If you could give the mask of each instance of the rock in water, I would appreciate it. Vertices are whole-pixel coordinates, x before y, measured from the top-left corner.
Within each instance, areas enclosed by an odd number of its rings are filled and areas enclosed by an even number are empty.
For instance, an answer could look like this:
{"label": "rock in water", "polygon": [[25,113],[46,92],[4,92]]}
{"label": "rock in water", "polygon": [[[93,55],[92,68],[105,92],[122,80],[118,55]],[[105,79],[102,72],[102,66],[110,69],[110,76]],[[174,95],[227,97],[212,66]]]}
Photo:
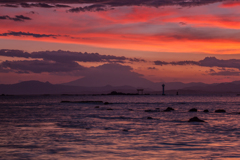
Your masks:
{"label": "rock in water", "polygon": [[210,111],[207,109],[202,112],[208,113]]}
{"label": "rock in water", "polygon": [[197,109],[195,108],[193,108],[188,111],[190,112],[197,112]]}
{"label": "rock in water", "polygon": [[223,109],[219,109],[214,111],[216,112],[214,113],[225,113],[227,112]]}
{"label": "rock in water", "polygon": [[153,112],[153,110],[145,110],[145,112]]}
{"label": "rock in water", "polygon": [[163,111],[166,112],[174,111],[174,109],[170,107],[168,107],[168,108]]}
{"label": "rock in water", "polygon": [[156,110],[145,110],[145,112],[160,112],[160,110],[158,109]]}
{"label": "rock in water", "polygon": [[110,102],[105,102],[104,105],[108,105],[109,103]]}
{"label": "rock in water", "polygon": [[206,122],[202,120],[197,117],[194,117],[188,120],[190,121],[187,122]]}

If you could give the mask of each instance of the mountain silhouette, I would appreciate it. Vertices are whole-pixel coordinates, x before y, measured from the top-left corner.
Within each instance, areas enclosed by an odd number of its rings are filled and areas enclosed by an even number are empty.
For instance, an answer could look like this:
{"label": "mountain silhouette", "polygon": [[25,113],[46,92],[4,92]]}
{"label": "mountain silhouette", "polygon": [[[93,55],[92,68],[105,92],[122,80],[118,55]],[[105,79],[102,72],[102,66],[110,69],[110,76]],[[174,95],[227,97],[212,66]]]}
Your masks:
{"label": "mountain silhouette", "polygon": [[156,83],[144,78],[144,76],[138,73],[133,71],[134,70],[130,66],[126,66],[118,64],[106,64],[90,69],[88,74],[87,72],[85,76],[85,77],[66,83],[64,83],[64,85],[73,86],[96,87],[100,87],[108,85],[115,86],[125,86],[123,85],[131,86],[137,88],[141,88],[155,90],[162,90],[162,84],[164,83],[166,86],[166,90],[178,89],[182,89],[186,87],[189,87],[199,85],[205,85],[202,83],[190,83],[186,84],[181,82],[167,82],[169,83],[160,82]]}
{"label": "mountain silhouette", "polygon": [[187,87],[183,89],[187,90],[193,90],[209,92],[220,92],[224,93],[225,91],[225,93],[230,92],[240,92],[240,81],[232,81],[234,82],[222,83],[218,83],[206,85],[200,86],[195,85],[197,86]]}
{"label": "mountain silhouette", "polygon": [[153,90],[162,90],[162,84],[165,84],[166,86],[166,90],[173,90],[182,89],[188,87],[199,86],[201,86],[199,87],[207,85],[203,83],[195,83],[195,82],[184,84],[186,83],[178,82],[158,82],[156,83],[141,77],[137,76],[133,76],[129,77],[121,76],[114,75],[110,77],[104,76],[100,76],[98,77],[94,75],[95,76],[87,76],[83,78],[77,79],[77,80],[66,83],[63,83],[63,85],[73,86],[77,86],[96,87],[100,87],[109,85],[114,86],[125,86],[123,85],[131,86],[137,88],[141,88]]}
{"label": "mountain silhouette", "polygon": [[115,91],[127,93],[135,93],[137,92],[136,88],[129,86],[120,86],[116,87],[108,85],[107,86],[97,87],[87,87],[73,86],[69,86],[57,84],[52,84],[48,82],[44,82],[36,81],[32,80],[34,81],[26,81],[15,84],[1,84],[0,87],[0,94],[11,95],[19,95],[46,94],[100,94],[104,93],[105,94]]}
{"label": "mountain silhouette", "polygon": [[136,87],[147,87],[153,85],[153,82],[150,81],[144,78],[139,77],[135,76],[127,76],[129,77],[119,75],[115,74],[117,75],[107,76],[103,75],[99,76],[93,75],[95,76],[89,76],[69,82],[70,83],[65,83],[65,85],[76,86],[82,86],[93,87],[97,87],[109,85],[116,86],[122,86],[126,85]]}
{"label": "mountain silhouette", "polygon": [[[48,82],[30,81],[26,81],[15,84],[0,84],[0,94],[11,95],[16,95],[49,94],[107,94],[113,91],[125,93],[137,93],[137,88],[129,85],[117,86],[108,85],[97,87],[74,86],[65,85],[59,84],[52,84]],[[240,94],[240,81],[233,81],[235,82],[225,83],[206,84],[202,83],[190,83],[186,84],[179,82],[173,82],[165,83],[165,87],[170,89],[166,89],[166,94],[175,94],[177,90],[181,94],[195,94],[218,93],[235,93]],[[152,81],[152,85],[159,86],[158,88],[152,89],[145,88],[143,93],[156,93],[161,94],[161,87],[162,83],[153,83]],[[181,87],[181,89],[177,88]]]}

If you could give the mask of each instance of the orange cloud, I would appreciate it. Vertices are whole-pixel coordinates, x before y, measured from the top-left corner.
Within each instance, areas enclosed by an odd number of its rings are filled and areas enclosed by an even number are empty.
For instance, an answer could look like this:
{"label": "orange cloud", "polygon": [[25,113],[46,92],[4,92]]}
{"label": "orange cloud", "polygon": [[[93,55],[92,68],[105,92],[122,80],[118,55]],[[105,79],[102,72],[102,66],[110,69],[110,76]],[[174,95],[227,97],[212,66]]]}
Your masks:
{"label": "orange cloud", "polygon": [[101,12],[97,14],[103,19],[109,20],[110,22],[115,23],[122,24],[131,23],[150,22],[155,19],[161,17],[169,16],[178,13],[174,10],[176,9],[162,10],[158,9],[160,8],[151,7],[147,7],[141,6],[142,7],[136,6],[134,6],[130,9],[125,9],[127,10],[122,9],[118,9],[106,12]]}
{"label": "orange cloud", "polygon": [[[152,7],[135,6],[137,7],[121,7],[114,10],[99,12],[70,13],[60,12],[56,15],[54,14],[49,16],[45,13],[37,15],[33,15],[31,21],[23,22],[18,22],[3,20],[1,22],[0,34],[7,33],[10,31],[27,33],[51,35],[56,35],[56,37],[34,37],[30,35],[15,36],[11,35],[5,36],[1,36],[0,38],[6,38],[21,40],[28,40],[52,42],[82,44],[100,47],[148,51],[167,52],[195,52],[218,53],[222,50],[222,53],[237,53],[240,48],[240,38],[236,37],[236,34],[230,35],[229,33],[223,34],[212,34],[210,29],[214,27],[221,28],[223,33],[225,32],[224,28],[239,29],[240,27],[240,21],[236,14],[222,16],[210,15],[182,16],[181,12],[185,12],[172,7],[166,10]],[[175,23],[180,24],[173,27],[170,25]],[[179,22],[183,22],[187,25],[182,26]],[[154,31],[150,30],[154,27]],[[20,12],[17,14],[24,14]],[[203,29],[200,27],[206,27]]]}
{"label": "orange cloud", "polygon": [[238,15],[224,15],[220,16],[208,15],[200,15],[196,16],[185,16],[174,18],[166,19],[162,21],[169,22],[173,22],[178,23],[183,22],[187,24],[196,26],[197,27],[212,27],[225,28],[236,29],[240,29],[240,20]]}
{"label": "orange cloud", "polygon": [[[112,33],[81,33],[79,34],[64,36],[66,35],[60,35],[56,38],[50,37],[42,37],[38,38],[30,35],[16,36],[10,35],[6,37],[0,37],[2,38],[22,40],[29,40],[50,42],[69,43],[82,44],[101,47],[110,48],[114,48],[136,50],[164,52],[195,52],[218,53],[220,49],[224,53],[238,53],[240,44],[240,40],[236,39],[231,39],[231,37],[204,37],[200,37],[203,35],[198,35],[181,33],[174,34],[170,33],[155,35],[128,34]],[[32,30],[25,28],[25,32],[41,34],[51,34],[51,32],[36,32],[41,29],[39,28],[32,29]]]}
{"label": "orange cloud", "polygon": [[234,1],[230,2],[225,2],[219,6],[224,8],[233,7],[240,6],[240,2],[238,1]]}

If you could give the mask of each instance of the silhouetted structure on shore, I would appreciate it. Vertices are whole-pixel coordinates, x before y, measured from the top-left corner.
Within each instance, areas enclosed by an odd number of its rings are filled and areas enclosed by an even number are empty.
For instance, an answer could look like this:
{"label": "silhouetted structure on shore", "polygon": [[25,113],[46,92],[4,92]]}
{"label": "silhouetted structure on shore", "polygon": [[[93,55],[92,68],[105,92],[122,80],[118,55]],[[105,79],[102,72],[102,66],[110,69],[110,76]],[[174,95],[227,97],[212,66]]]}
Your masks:
{"label": "silhouetted structure on shore", "polygon": [[165,94],[164,90],[165,84],[162,84],[162,95],[166,95]]}

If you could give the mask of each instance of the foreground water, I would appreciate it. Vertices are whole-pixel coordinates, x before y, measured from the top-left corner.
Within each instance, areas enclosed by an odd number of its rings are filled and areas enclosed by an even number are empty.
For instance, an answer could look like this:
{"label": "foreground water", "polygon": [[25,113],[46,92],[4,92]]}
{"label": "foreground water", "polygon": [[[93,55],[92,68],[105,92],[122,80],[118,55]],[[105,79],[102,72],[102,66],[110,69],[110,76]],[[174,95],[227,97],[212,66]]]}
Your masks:
{"label": "foreground water", "polygon": [[[141,95],[137,96],[0,96],[0,159],[57,159],[61,160],[70,159],[161,159],[240,159],[240,97],[236,96],[180,96]],[[195,122],[186,122],[195,115],[206,122],[205,123]],[[92,101],[84,103],[61,103],[61,101]],[[168,107],[172,107],[176,110],[172,112],[161,112]],[[227,113],[215,113],[215,109],[225,109]],[[187,112],[192,108],[197,108],[199,112]],[[204,113],[205,108],[209,110],[209,113]],[[151,110],[154,112],[147,112],[144,110]],[[103,102],[109,102],[107,106]],[[93,101],[103,101],[102,103]]]}

